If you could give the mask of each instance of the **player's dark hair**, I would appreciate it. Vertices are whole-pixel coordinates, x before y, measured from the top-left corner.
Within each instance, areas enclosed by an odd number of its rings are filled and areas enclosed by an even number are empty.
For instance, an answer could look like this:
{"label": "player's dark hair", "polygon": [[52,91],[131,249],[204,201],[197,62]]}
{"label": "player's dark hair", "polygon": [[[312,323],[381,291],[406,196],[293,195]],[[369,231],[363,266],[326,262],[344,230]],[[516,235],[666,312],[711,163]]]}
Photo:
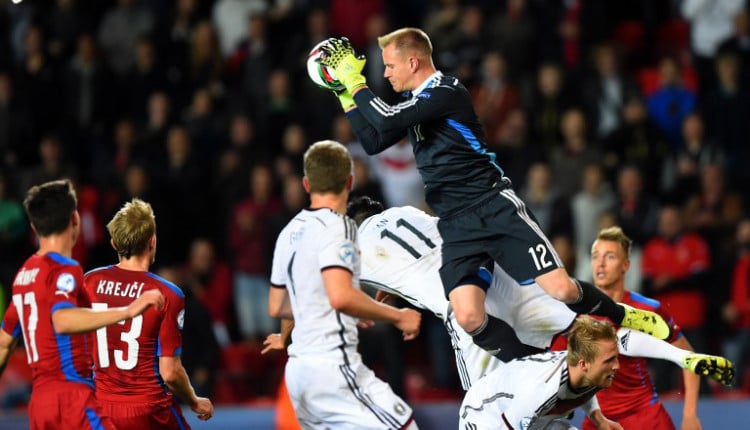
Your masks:
{"label": "player's dark hair", "polygon": [[361,196],[350,199],[352,200],[347,205],[347,215],[355,221],[358,226],[366,219],[376,214],[383,212],[384,208],[383,204],[380,202],[367,196]]}
{"label": "player's dark hair", "polygon": [[47,182],[29,189],[23,202],[24,209],[31,223],[40,237],[44,237],[64,232],[68,227],[71,221],[71,217],[77,208],[77,198],[71,181],[66,179]]}

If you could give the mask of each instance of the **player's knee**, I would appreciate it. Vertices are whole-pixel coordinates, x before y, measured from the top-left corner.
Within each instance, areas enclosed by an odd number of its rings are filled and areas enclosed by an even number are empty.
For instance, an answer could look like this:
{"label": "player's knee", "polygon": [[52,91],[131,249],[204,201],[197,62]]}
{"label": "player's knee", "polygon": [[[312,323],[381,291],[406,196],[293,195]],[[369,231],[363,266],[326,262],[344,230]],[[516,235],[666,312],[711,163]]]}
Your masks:
{"label": "player's knee", "polygon": [[479,328],[483,324],[485,317],[485,313],[483,307],[482,308],[474,309],[463,308],[459,313],[454,310],[456,318],[457,323],[467,332],[472,332]]}
{"label": "player's knee", "polygon": [[579,291],[574,281],[564,271],[558,272],[560,269],[541,276],[536,279],[537,283],[547,294],[556,299],[567,303],[571,303],[577,301],[579,297]]}

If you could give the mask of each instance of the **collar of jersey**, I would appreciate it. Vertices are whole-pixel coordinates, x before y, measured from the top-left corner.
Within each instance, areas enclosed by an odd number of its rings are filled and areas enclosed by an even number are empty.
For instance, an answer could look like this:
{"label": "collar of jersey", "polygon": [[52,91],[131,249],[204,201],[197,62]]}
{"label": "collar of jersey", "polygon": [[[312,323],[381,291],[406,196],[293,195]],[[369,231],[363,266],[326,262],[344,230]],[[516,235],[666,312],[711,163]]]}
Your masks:
{"label": "collar of jersey", "polygon": [[416,96],[429,86],[432,82],[434,80],[438,77],[442,76],[442,72],[440,71],[436,71],[414,90],[411,93],[412,97]]}

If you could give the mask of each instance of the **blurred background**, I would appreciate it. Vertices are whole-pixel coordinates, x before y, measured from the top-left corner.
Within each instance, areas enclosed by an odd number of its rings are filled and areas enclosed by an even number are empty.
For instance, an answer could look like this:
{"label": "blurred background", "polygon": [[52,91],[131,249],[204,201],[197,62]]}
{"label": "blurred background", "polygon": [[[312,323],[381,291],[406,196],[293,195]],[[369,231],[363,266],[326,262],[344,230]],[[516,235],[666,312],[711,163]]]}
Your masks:
{"label": "blurred background", "polygon": [[[719,399],[750,396],[747,352],[750,344],[750,168],[750,29],[747,0],[409,0],[0,0],[0,262],[1,306],[7,304],[13,274],[36,246],[20,203],[31,185],[67,176],[76,182],[83,228],[74,256],[86,270],[117,261],[104,226],[122,203],[138,196],[155,206],[160,244],[154,271],[180,285],[187,295],[183,361],[198,392],[219,404],[268,406],[275,400],[286,357],[282,354],[260,355],[262,340],[279,326],[267,316],[268,276],[276,234],[308,201],[301,184],[302,154],[312,142],[330,137],[347,145],[355,157],[355,195],[368,194],[390,206],[413,205],[424,209],[422,186],[408,141],[372,157],[364,154],[334,96],[311,84],[304,65],[310,48],[328,37],[346,35],[368,60],[365,72],[371,88],[388,102],[399,101],[385,81],[376,37],[402,26],[418,26],[431,36],[437,68],[460,79],[471,92],[489,146],[573,274],[591,279],[589,248],[599,228],[618,223],[635,242],[627,286],[663,301],[697,350],[729,356],[739,369],[737,385],[729,390],[706,382],[701,394]],[[367,363],[411,403],[460,399],[461,392],[448,336],[438,319],[425,315],[423,334],[407,344],[391,326],[379,325],[361,332],[361,351]],[[19,347],[0,381],[0,407],[23,411],[29,395],[29,371]],[[653,363],[652,372],[662,398],[680,399],[680,369]],[[652,248],[666,245],[676,257],[666,264]]]}

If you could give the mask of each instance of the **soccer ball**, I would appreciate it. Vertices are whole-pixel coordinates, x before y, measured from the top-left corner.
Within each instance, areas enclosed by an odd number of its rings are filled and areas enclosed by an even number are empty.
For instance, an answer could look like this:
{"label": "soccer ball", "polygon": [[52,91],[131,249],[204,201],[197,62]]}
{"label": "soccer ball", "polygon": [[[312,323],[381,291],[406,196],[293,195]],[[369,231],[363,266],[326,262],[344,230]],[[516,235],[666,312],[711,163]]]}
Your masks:
{"label": "soccer ball", "polygon": [[333,70],[319,62],[319,59],[326,55],[320,48],[325,45],[328,41],[323,41],[314,46],[308,55],[307,64],[307,68],[308,74],[313,83],[322,88],[327,90],[340,91],[346,88],[339,82],[336,77]]}

